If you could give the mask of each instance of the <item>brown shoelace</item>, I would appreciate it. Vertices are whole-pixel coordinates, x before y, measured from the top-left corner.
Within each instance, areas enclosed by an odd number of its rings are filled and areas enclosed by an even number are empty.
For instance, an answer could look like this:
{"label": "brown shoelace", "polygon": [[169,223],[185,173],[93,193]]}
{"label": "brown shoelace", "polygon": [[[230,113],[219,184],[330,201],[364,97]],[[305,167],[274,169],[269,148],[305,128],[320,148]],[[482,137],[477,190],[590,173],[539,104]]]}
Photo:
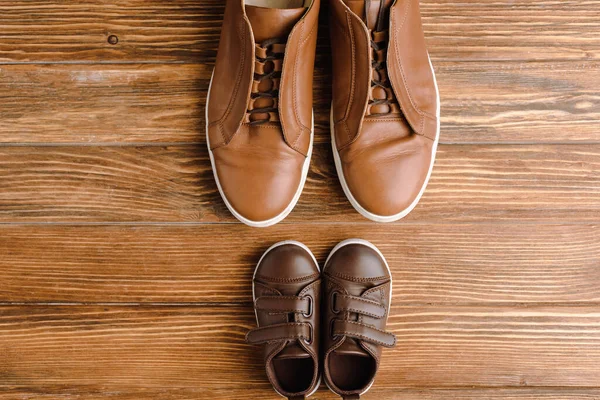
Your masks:
{"label": "brown shoelace", "polygon": [[[392,89],[387,72],[387,56],[389,40],[389,33],[386,22],[387,11],[385,7],[386,0],[380,0],[380,5],[376,25],[371,35],[372,61],[372,69],[371,86],[369,100],[369,106],[367,112],[367,116],[381,116],[393,113],[398,113],[400,109]],[[365,5],[367,25],[369,25],[368,14],[372,0],[365,0]]]}
{"label": "brown shoelace", "polygon": [[279,122],[278,105],[278,99],[281,76],[286,43],[286,39],[274,38],[255,45],[255,70],[253,84],[245,122],[253,126],[271,122]]}

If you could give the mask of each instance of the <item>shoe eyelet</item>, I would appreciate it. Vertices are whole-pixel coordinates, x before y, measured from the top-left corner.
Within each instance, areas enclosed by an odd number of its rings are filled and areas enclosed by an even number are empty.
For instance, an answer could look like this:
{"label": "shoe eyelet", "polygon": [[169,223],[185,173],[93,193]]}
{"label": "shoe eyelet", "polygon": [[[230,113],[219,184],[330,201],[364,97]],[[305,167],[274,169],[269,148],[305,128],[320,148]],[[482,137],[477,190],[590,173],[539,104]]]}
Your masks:
{"label": "shoe eyelet", "polygon": [[330,338],[334,341],[336,341],[340,336],[334,334],[334,324],[336,320],[335,318],[330,320],[329,328],[329,332]]}
{"label": "shoe eyelet", "polygon": [[332,312],[332,313],[336,314],[336,315],[340,313],[340,310],[336,309],[335,305],[336,303],[337,295],[341,294],[339,293],[341,292],[335,291],[333,292],[332,292],[330,300],[330,308]]}
{"label": "shoe eyelet", "polygon": [[306,338],[302,338],[305,344],[310,345],[314,344],[313,343],[314,337],[313,329],[314,331],[313,325],[309,323],[308,324],[310,328],[309,331],[310,338],[307,340]]}
{"label": "shoe eyelet", "polygon": [[305,296],[301,298],[303,299],[307,299],[309,302],[309,312],[308,314],[302,313],[302,316],[305,318],[310,318],[313,314],[313,300],[312,296]]}

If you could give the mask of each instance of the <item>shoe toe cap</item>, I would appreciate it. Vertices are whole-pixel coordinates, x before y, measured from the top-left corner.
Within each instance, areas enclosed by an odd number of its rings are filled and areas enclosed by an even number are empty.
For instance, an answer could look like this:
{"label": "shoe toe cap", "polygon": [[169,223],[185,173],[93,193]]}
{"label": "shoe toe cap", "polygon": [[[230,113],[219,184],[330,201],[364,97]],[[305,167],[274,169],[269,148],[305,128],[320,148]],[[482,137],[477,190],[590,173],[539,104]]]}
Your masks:
{"label": "shoe toe cap", "polygon": [[285,213],[291,211],[297,192],[301,190],[303,158],[299,155],[286,155],[278,159],[261,156],[249,157],[239,155],[224,148],[214,151],[216,175],[220,190],[230,209],[239,219],[248,224],[268,224],[270,220],[276,219]]}
{"label": "shoe toe cap", "polygon": [[324,271],[339,278],[361,282],[386,280],[390,278],[390,273],[385,261],[378,251],[361,240],[350,240],[348,243],[342,246],[333,253],[325,266]]}
{"label": "shoe toe cap", "polygon": [[375,217],[390,218],[400,217],[412,207],[422,193],[428,177],[432,159],[432,142],[428,139],[418,136],[372,145],[359,151],[349,151],[343,163],[343,170],[345,181],[352,196],[359,206]]}
{"label": "shoe toe cap", "polygon": [[302,246],[293,242],[286,242],[273,248],[264,255],[257,268],[256,275],[270,280],[280,281],[287,280],[291,281],[313,276],[319,274],[319,270],[311,254]]}

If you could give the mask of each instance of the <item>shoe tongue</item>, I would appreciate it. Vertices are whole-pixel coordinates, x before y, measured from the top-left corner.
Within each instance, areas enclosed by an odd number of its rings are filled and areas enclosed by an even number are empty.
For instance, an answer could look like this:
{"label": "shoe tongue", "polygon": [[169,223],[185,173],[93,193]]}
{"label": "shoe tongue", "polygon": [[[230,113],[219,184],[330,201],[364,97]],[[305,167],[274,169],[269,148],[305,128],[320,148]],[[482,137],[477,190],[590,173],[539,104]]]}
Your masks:
{"label": "shoe tongue", "polygon": [[310,354],[305,351],[302,347],[300,347],[298,343],[291,343],[284,348],[275,358],[278,359],[300,359],[311,358]]}
{"label": "shoe tongue", "polygon": [[347,337],[342,344],[335,350],[334,350],[336,354],[343,355],[347,355],[365,357],[372,357],[369,353],[365,351],[355,339],[349,338]]}
{"label": "shoe tongue", "polygon": [[260,7],[256,6],[246,5],[245,10],[253,30],[255,42],[260,43],[266,40],[283,37],[287,38],[295,25],[303,16],[307,9],[306,7],[298,8],[289,8],[285,9]]}
{"label": "shoe tongue", "polygon": [[368,13],[368,18],[365,12],[367,0],[345,0],[347,6],[367,24],[368,21],[368,28],[372,30],[375,29],[378,20],[380,8],[381,1],[386,1],[386,9],[390,6],[393,0],[371,0],[370,3]]}

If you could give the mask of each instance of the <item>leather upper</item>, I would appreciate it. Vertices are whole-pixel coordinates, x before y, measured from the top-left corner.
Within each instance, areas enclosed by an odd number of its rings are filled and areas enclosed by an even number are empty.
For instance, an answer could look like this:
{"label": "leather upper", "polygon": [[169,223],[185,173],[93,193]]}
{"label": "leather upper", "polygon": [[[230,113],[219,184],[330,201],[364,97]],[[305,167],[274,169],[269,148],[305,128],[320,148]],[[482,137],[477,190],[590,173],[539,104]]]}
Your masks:
{"label": "leather upper", "polygon": [[[421,22],[418,0],[383,0],[386,9],[384,29],[380,30],[375,23],[380,0],[331,0],[330,25],[333,56],[333,96],[332,117],[336,148],[339,154],[344,179],[353,197],[368,213],[384,217],[397,215],[410,207],[419,196],[426,183],[437,143],[438,129],[438,98],[436,84],[426,48]],[[376,80],[383,80],[389,88],[385,88],[372,84]],[[381,48],[374,48],[373,42],[386,44]],[[390,106],[378,105],[377,101],[388,101]],[[382,65],[386,66],[378,74],[375,69]]]}
{"label": "leather upper", "polygon": [[343,396],[360,395],[372,384],[380,364],[382,347],[391,347],[395,345],[396,340],[394,335],[385,331],[390,308],[391,276],[384,260],[375,249],[363,243],[350,242],[336,249],[330,256],[323,270],[323,296],[322,301],[323,323],[322,328],[324,363],[324,376],[329,387],[336,393]]}
{"label": "leather upper", "polygon": [[263,354],[268,378],[278,393],[291,398],[295,396],[301,397],[313,392],[319,381],[319,349],[321,282],[318,266],[309,252],[297,244],[283,244],[273,248],[264,255],[257,267],[253,282],[254,304],[258,327],[248,333],[247,340],[251,343],[264,345]]}
{"label": "leather upper", "polygon": [[436,139],[438,122],[437,118],[437,92],[435,86],[435,79],[429,63],[429,58],[423,33],[418,0],[397,0],[391,8],[390,25],[390,38],[388,58],[388,73],[397,98],[400,102],[403,113],[415,132],[432,140]]}
{"label": "leather upper", "polygon": [[[212,149],[228,144],[242,125],[250,98],[255,68],[255,37],[252,26],[246,12],[243,0],[227,0],[218,53],[210,93],[210,100],[208,108],[209,136]],[[292,29],[288,36],[279,97],[279,109],[283,134],[288,145],[303,155],[307,155],[312,127],[312,104],[313,100],[312,87],[320,0],[313,0],[298,22],[292,25]],[[281,9],[267,9],[268,15],[271,19],[269,25],[262,25],[259,40],[269,36],[286,35],[279,27],[284,18],[277,24],[277,15],[289,14],[289,10]],[[264,32],[266,26],[273,28],[272,35]]]}
{"label": "leather upper", "polygon": [[[312,0],[308,7],[289,9],[268,8],[244,4],[244,0],[227,0],[218,53],[207,104],[207,134],[214,163],[214,168],[222,193],[231,207],[244,218],[251,221],[266,221],[283,213],[293,200],[302,183],[302,170],[310,150],[313,123],[312,106],[313,99],[312,86],[320,0]],[[269,91],[274,98],[260,95],[260,91]],[[279,74],[270,76],[273,69]]]}

